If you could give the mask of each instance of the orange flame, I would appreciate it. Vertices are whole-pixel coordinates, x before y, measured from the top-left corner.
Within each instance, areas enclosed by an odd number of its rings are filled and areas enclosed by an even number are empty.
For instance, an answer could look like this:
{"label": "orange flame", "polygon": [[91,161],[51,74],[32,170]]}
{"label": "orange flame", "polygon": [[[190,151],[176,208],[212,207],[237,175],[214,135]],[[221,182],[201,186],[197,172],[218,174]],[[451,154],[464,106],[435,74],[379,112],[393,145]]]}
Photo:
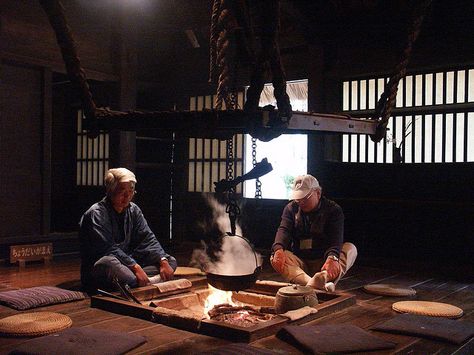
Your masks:
{"label": "orange flame", "polygon": [[232,291],[223,291],[208,285],[209,294],[205,301],[204,308],[204,314],[209,320],[209,311],[218,305],[225,304],[229,304],[233,306],[237,306],[241,304],[232,301]]}

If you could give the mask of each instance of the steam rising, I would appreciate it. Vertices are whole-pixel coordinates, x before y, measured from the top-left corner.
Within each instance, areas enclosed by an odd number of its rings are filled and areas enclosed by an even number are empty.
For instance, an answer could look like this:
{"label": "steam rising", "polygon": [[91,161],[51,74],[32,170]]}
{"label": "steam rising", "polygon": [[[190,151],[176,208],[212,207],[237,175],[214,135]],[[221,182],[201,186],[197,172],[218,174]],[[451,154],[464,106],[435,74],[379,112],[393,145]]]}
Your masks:
{"label": "steam rising", "polygon": [[[222,236],[226,234],[226,233],[231,231],[231,227],[230,222],[228,215],[225,211],[227,207],[221,204],[214,198],[210,196],[207,196],[207,202],[212,209],[214,222],[216,223]],[[241,236],[242,232],[241,228],[236,222],[236,234]]]}
{"label": "steam rising", "polygon": [[219,261],[208,265],[208,272],[224,275],[241,275],[252,274],[257,266],[260,265],[259,259],[261,258],[260,255],[256,255],[248,242],[237,236],[228,236],[223,238],[222,250],[218,253],[219,257]]}
{"label": "steam rising", "polygon": [[227,236],[226,234],[231,231],[230,222],[228,215],[225,211],[225,207],[212,197],[207,197],[207,201],[213,212],[213,222],[217,225],[220,235],[215,236],[216,240],[220,238],[221,244],[220,250],[214,252],[212,258],[208,255],[209,247],[202,241],[203,248],[194,250],[191,260],[191,265],[199,267],[210,273],[222,275],[246,275],[254,273],[255,269],[262,264],[262,259],[261,255],[255,252],[252,247],[246,240],[242,238],[242,231],[240,226],[236,222],[236,236]]}

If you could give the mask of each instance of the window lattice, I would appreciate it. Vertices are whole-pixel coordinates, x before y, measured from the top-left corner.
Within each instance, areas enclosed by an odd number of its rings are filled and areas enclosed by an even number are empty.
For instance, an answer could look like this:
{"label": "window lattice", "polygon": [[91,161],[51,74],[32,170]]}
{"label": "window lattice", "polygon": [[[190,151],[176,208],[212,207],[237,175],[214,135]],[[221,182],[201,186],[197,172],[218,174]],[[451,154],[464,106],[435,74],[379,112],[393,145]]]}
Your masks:
{"label": "window lattice", "polygon": [[[226,178],[226,140],[222,141],[215,139],[189,138],[188,183],[188,191],[193,192],[214,192],[214,183]],[[242,134],[237,134],[233,136],[234,156],[233,172],[234,178],[243,175],[244,138]],[[190,111],[197,111],[214,108],[214,104],[216,95],[210,95],[206,96],[198,96],[190,98]],[[242,109],[244,101],[243,91],[238,94],[238,107]],[[236,193],[242,193],[242,187],[240,183],[236,187]],[[225,103],[222,108],[225,109]]]}
{"label": "window lattice", "polygon": [[78,110],[77,115],[77,134],[76,157],[76,186],[104,186],[104,176],[109,167],[109,134],[101,131],[96,138],[92,139],[87,137],[87,131],[83,130],[82,124],[83,118],[83,114],[82,110]]}
{"label": "window lattice", "polygon": [[[469,68],[408,75],[400,81],[395,109],[389,121],[387,135],[382,141],[376,144],[366,135],[344,134],[342,143],[342,162],[380,163],[402,162],[407,163],[433,163],[474,162],[474,69]],[[343,82],[343,110],[354,116],[365,118],[370,117],[383,90],[388,78],[366,78]]]}

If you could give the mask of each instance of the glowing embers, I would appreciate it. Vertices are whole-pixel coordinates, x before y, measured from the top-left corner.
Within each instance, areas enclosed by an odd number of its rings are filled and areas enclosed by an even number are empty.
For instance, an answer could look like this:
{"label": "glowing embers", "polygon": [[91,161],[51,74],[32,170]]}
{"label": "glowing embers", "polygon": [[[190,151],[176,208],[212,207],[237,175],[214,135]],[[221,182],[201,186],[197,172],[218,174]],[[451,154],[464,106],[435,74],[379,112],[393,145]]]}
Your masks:
{"label": "glowing embers", "polygon": [[242,305],[235,303],[232,299],[232,291],[223,291],[215,288],[210,285],[208,286],[209,294],[205,300],[204,305],[204,316],[209,319],[212,317],[209,313],[213,308],[220,305],[237,306]]}
{"label": "glowing embers", "polygon": [[242,327],[251,327],[257,324],[268,321],[274,318],[275,314],[263,313],[249,306],[233,306],[226,304],[216,305],[213,309],[212,308],[209,312],[210,319],[231,324]]}
{"label": "glowing embers", "polygon": [[233,299],[233,293],[230,291],[225,291],[219,290],[209,285],[209,294],[205,301],[204,314],[206,318],[242,327],[250,327],[263,322],[273,319],[276,315],[264,312],[264,310],[269,311],[270,307],[259,307],[247,305]]}

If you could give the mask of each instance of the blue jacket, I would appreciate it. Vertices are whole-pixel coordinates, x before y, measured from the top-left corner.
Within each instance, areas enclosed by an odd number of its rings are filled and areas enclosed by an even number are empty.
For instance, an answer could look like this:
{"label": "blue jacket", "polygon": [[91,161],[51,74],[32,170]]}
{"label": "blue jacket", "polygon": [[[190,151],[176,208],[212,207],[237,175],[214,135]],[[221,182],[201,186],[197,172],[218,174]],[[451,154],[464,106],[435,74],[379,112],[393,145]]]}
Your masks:
{"label": "blue jacket", "polygon": [[123,231],[120,231],[120,225],[118,215],[107,198],[105,198],[90,207],[84,214],[79,222],[80,230],[79,234],[81,255],[81,278],[85,277],[88,279],[93,266],[97,260],[104,256],[114,256],[126,266],[132,266],[138,262],[140,265],[140,259],[149,260],[154,259],[158,261],[163,257],[169,257],[149,227],[140,208],[135,203],[131,202],[128,208],[124,211],[123,222]]}

